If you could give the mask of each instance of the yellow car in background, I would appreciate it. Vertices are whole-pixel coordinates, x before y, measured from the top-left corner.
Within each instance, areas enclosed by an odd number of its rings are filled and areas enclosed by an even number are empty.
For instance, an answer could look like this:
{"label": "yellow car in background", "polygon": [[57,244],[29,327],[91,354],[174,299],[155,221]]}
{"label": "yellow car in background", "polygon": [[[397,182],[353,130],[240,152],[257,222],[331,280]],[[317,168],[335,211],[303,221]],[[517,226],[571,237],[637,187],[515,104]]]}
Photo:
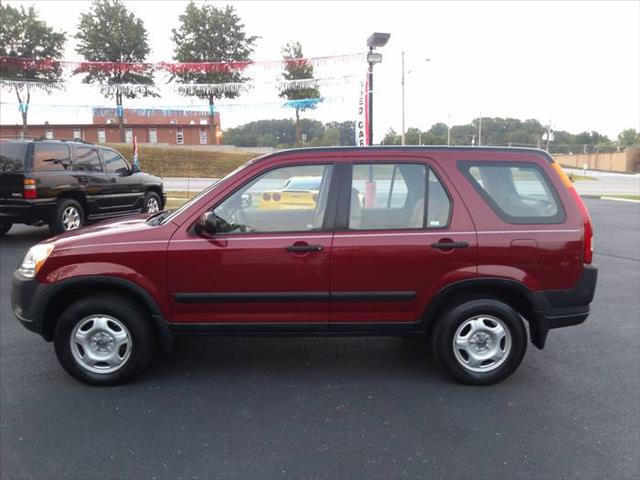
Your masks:
{"label": "yellow car in background", "polygon": [[322,177],[318,176],[310,176],[304,177],[291,177],[281,189],[267,190],[261,193],[258,209],[315,209]]}

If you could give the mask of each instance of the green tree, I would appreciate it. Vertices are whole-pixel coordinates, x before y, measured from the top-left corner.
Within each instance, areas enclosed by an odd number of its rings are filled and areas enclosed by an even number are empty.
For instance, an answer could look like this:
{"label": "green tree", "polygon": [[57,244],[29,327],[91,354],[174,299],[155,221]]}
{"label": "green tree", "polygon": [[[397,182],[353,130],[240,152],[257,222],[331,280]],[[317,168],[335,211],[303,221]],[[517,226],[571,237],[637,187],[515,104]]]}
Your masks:
{"label": "green tree", "polygon": [[640,144],[640,134],[635,129],[629,128],[631,129],[626,129],[621,132],[618,136],[618,141],[621,147],[626,147],[638,144]]}
{"label": "green tree", "polygon": [[[77,33],[74,37],[79,41],[76,51],[89,61],[141,63],[145,61],[150,51],[147,32],[142,20],[129,11],[121,0],[95,0],[89,11],[81,14]],[[115,98],[121,141],[124,141],[123,115],[123,97],[132,98],[151,96],[158,96],[153,89],[153,68],[147,64],[124,69],[91,67],[76,70],[76,74],[85,73],[83,83],[98,84],[105,98]],[[119,84],[141,84],[150,87],[141,91],[112,88]]]}
{"label": "green tree", "polygon": [[[284,81],[314,79],[314,69],[312,64],[308,61],[304,59],[302,48],[299,42],[289,42],[283,49],[283,57],[285,64],[283,75]],[[278,96],[294,102],[292,107],[295,109],[295,121],[296,145],[299,145],[301,140],[300,113],[302,111],[314,109],[317,107],[317,102],[313,100],[306,102],[295,102],[296,100],[314,99],[318,99],[320,95],[319,89],[315,87],[299,88],[287,87],[285,86]]]}
{"label": "green tree", "polygon": [[[62,57],[63,50],[66,39],[64,32],[57,32],[45,22],[39,19],[38,15],[33,6],[26,10],[22,7],[18,8],[0,4],[0,56],[22,58],[41,60],[41,59],[58,60]],[[42,82],[41,87],[48,92],[53,88],[54,83],[60,79],[62,72],[61,65],[55,61],[50,68],[37,68],[23,65],[19,66],[6,63],[0,65],[0,77],[5,79],[38,82]],[[19,103],[23,122],[22,131],[25,136],[28,131],[28,109],[31,97],[31,92],[29,87],[22,88],[16,85],[14,89]]]}
{"label": "green tree", "polygon": [[399,134],[392,128],[390,128],[388,132],[385,135],[383,142],[384,145],[399,145],[401,141],[401,138]]}
{"label": "green tree", "polygon": [[[172,29],[172,39],[174,46],[174,59],[180,62],[242,62],[249,61],[258,37],[245,34],[245,26],[232,6],[221,8],[208,4],[197,4],[192,1],[186,7],[184,13],[179,16],[180,26],[176,29]],[[245,83],[250,79],[242,73],[242,69],[221,69],[217,71],[188,71],[175,74],[179,82],[186,84]],[[216,136],[215,113],[214,108],[215,100],[223,98],[237,98],[240,94],[239,89],[195,90],[187,95],[208,100],[212,135]]]}

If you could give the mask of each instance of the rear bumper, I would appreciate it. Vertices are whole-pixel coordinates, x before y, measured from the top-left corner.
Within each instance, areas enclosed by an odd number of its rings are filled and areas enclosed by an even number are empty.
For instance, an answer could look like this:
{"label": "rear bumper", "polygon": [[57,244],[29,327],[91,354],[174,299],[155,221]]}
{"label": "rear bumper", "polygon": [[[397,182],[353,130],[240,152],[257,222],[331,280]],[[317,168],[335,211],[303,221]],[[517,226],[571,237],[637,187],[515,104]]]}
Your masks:
{"label": "rear bumper", "polygon": [[538,348],[543,348],[549,330],[580,324],[586,320],[590,311],[590,304],[594,298],[597,281],[598,269],[592,265],[586,265],[577,283],[572,289],[560,290],[545,290],[533,292],[537,303],[538,309],[536,313],[536,325],[532,335],[532,341]]}
{"label": "rear bumper", "polygon": [[13,200],[9,199],[0,199],[0,221],[7,221],[14,223],[34,224],[42,221],[47,222],[55,210],[56,203],[54,199]]}

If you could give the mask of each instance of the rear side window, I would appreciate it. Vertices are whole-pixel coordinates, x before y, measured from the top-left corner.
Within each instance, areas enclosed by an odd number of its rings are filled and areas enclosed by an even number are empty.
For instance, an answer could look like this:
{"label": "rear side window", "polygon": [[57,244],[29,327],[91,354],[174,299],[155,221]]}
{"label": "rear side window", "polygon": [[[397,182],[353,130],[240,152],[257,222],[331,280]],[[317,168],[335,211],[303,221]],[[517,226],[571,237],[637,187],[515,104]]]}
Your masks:
{"label": "rear side window", "polygon": [[130,168],[127,162],[116,152],[111,150],[105,149],[100,149],[105,166],[108,173],[116,173],[122,175],[129,173]]}
{"label": "rear side window", "polygon": [[0,173],[20,173],[24,171],[24,163],[27,146],[25,143],[11,142],[6,142],[0,141]]}
{"label": "rear side window", "polygon": [[543,170],[535,164],[519,163],[498,163],[460,162],[460,168],[476,189],[500,218],[509,223],[518,224],[545,224],[562,223],[565,219],[565,214],[558,196]]}
{"label": "rear side window", "polygon": [[[348,229],[358,230],[442,228],[447,226],[451,207],[450,200],[440,181],[433,171],[423,164],[377,164],[356,164],[353,168]],[[427,211],[425,219],[425,207]]]}
{"label": "rear side window", "polygon": [[89,172],[102,172],[103,170],[96,148],[84,147],[77,147],[76,149],[75,170]]}
{"label": "rear side window", "polygon": [[32,170],[37,172],[50,171],[65,171],[71,169],[71,162],[69,145],[64,144],[54,143],[34,142],[33,165]]}

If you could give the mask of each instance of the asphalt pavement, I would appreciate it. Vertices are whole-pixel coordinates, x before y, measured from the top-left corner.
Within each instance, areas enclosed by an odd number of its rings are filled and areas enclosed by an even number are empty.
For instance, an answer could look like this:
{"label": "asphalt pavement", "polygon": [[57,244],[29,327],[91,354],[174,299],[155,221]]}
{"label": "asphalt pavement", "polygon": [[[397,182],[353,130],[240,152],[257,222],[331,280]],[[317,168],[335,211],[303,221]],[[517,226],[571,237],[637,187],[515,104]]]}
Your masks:
{"label": "asphalt pavement", "polygon": [[601,271],[591,316],[584,325],[552,331],[543,352],[530,345],[520,369],[502,384],[481,388],[456,385],[437,371],[421,339],[374,338],[312,339],[182,338],[171,355],[156,360],[148,372],[132,385],[110,388],[90,388],[70,379],[58,364],[52,346],[20,326],[11,314],[9,298],[11,272],[30,245],[47,237],[47,229],[15,226],[0,244],[0,476],[7,479],[224,478],[434,478],[477,479],[640,478],[640,204],[587,199],[595,224],[595,260]]}

